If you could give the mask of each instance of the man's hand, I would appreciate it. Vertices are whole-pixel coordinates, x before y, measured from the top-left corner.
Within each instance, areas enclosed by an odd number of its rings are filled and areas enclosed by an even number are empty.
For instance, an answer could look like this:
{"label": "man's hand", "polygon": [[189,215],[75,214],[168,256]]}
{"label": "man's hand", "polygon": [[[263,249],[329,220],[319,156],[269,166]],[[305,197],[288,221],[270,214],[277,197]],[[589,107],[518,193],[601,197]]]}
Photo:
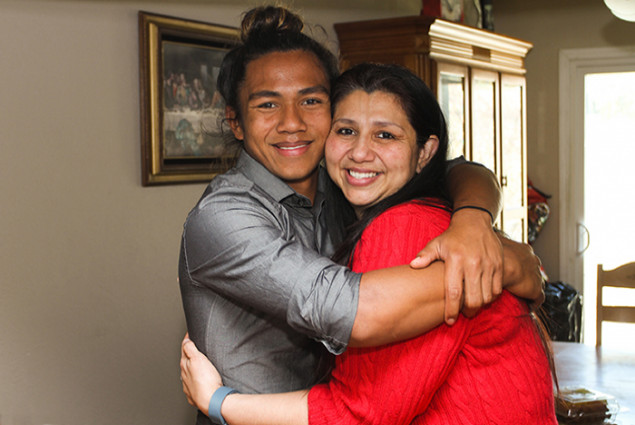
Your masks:
{"label": "man's hand", "polygon": [[452,216],[449,228],[442,234],[427,245],[410,264],[414,268],[422,268],[437,260],[445,261],[445,286],[446,290],[445,307],[445,319],[447,324],[453,324],[457,317],[463,301],[463,313],[468,316],[474,315],[483,305],[492,302],[502,291],[503,269],[503,250],[501,241],[493,230],[490,216],[485,212],[473,209],[462,209]]}
{"label": "man's hand", "polygon": [[180,365],[183,390],[188,400],[189,404],[195,406],[205,414],[208,415],[208,406],[214,391],[222,386],[222,380],[220,375],[216,369],[205,355],[200,352],[186,334],[181,347],[181,356]]}

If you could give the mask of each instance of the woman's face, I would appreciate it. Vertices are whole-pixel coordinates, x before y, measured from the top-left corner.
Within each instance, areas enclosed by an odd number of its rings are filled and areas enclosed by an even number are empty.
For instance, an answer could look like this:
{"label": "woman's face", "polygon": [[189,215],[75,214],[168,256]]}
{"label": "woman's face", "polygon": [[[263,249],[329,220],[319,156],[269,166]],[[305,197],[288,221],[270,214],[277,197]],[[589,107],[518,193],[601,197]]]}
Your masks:
{"label": "woman's face", "polygon": [[395,95],[381,91],[376,91],[369,94],[361,90],[355,90],[342,99],[335,108],[331,130],[326,142],[325,158],[329,175],[340,188],[359,216],[364,209],[376,204],[396,192],[423,168],[436,151],[439,142],[432,136],[421,149],[416,144],[416,133],[398,99]]}

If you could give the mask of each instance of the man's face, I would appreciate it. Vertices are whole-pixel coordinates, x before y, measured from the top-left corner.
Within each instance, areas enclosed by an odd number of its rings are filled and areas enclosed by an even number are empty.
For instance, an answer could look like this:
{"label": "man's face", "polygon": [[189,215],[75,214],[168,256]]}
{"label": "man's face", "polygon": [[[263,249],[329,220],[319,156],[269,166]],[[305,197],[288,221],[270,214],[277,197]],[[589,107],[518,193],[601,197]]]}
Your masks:
{"label": "man's face", "polygon": [[325,141],[330,129],[331,122],[329,96],[329,82],[317,58],[311,52],[297,51],[270,53],[249,63],[246,69],[245,80],[239,90],[240,120],[229,121],[236,138],[244,141],[245,150],[275,175],[288,184],[299,193],[312,197],[303,190],[311,182],[315,182],[317,177],[317,167],[323,155]]}

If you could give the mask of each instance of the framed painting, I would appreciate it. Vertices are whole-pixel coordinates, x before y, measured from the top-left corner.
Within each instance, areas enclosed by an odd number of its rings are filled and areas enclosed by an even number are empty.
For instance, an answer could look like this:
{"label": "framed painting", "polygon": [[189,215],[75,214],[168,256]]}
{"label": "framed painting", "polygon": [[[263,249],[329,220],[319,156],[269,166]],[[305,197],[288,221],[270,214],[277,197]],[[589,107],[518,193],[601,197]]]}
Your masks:
{"label": "framed painting", "polygon": [[225,171],[233,164],[236,152],[235,144],[228,142],[232,138],[222,133],[221,124],[224,117],[224,103],[216,88],[216,80],[223,57],[238,41],[238,32],[236,28],[154,14],[140,11],[138,15],[139,21],[142,184],[146,186],[165,184],[204,182]]}

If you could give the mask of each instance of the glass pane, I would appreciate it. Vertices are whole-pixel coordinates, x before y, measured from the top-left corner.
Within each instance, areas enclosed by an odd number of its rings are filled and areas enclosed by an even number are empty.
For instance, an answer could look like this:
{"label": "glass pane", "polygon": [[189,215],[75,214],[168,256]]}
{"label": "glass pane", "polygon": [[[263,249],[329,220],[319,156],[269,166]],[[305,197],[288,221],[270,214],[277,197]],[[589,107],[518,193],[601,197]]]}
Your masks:
{"label": "glass pane", "polygon": [[522,105],[523,99],[522,86],[502,83],[502,103],[501,101],[502,112],[501,134],[502,140],[502,175],[507,184],[504,188],[504,201],[506,207],[517,207],[522,205],[523,199],[523,184],[521,171],[523,168],[522,145],[522,121],[523,115]]}
{"label": "glass pane", "polygon": [[445,117],[447,121],[449,136],[448,158],[453,158],[465,154],[465,118],[466,114],[465,107],[465,78],[460,75],[441,73],[440,79],[439,102]]}
{"label": "glass pane", "polygon": [[592,254],[594,264],[602,263],[609,268],[635,259],[635,221],[633,217],[635,209],[635,168],[632,163],[635,155],[635,72],[619,73],[587,74],[585,78],[585,207],[585,224],[589,230],[591,243],[587,254]]}
{"label": "glass pane", "polygon": [[631,323],[626,323],[608,322],[606,321],[602,323],[602,346],[605,347],[627,351],[635,351],[635,338],[631,337],[635,334],[635,324]]}
{"label": "glass pane", "polygon": [[[584,287],[585,307],[584,320],[593,326],[585,326],[585,341],[593,342],[595,338],[597,264],[603,264],[606,270],[635,259],[635,221],[632,217],[635,206],[635,168],[632,161],[635,156],[635,72],[585,74],[584,84],[584,223],[589,232],[589,246],[584,255]],[[633,345],[632,333],[635,326],[609,322],[603,324],[603,346],[615,345],[627,348],[629,339]],[[619,294],[620,303],[633,304],[632,295]],[[615,303],[615,296],[605,292],[608,297],[606,303]]]}
{"label": "glass pane", "polygon": [[523,219],[514,219],[508,220],[510,219],[505,218],[504,223],[504,228],[503,230],[507,236],[511,239],[519,242],[523,241],[524,232]]}
{"label": "glass pane", "polygon": [[480,163],[491,169],[492,171],[496,172],[495,151],[495,102],[496,88],[495,81],[474,79],[472,90],[472,161]]}

